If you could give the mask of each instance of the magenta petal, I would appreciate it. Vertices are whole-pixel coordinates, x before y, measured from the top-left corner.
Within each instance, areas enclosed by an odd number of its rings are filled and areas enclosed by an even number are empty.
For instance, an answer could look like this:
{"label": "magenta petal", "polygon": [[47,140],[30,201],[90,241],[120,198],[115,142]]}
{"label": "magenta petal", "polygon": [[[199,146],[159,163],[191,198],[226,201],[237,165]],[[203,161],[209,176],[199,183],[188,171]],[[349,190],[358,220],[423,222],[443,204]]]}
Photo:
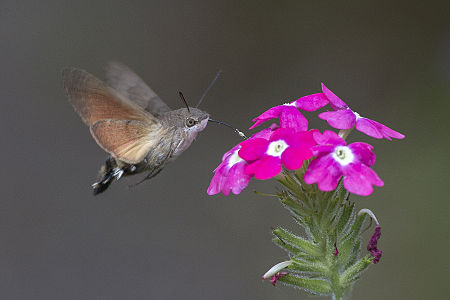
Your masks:
{"label": "magenta petal", "polygon": [[261,180],[265,180],[273,177],[279,174],[282,170],[281,165],[281,160],[277,157],[268,156],[260,160],[254,162],[248,165],[245,170],[246,174],[252,175],[256,178]]}
{"label": "magenta petal", "polygon": [[382,133],[371,121],[371,120],[364,118],[358,118],[356,121],[356,129],[374,138],[380,139],[384,137]]}
{"label": "magenta petal", "polygon": [[295,130],[291,128],[284,128],[282,127],[274,131],[270,138],[270,142],[282,139],[285,140],[289,138],[290,136],[295,135]]}
{"label": "magenta petal", "polygon": [[271,119],[279,117],[281,112],[284,108],[286,106],[282,105],[280,106],[276,106],[271,108],[259,116],[253,119],[253,120],[255,123],[254,125],[249,128],[252,129],[258,126],[264,122]]}
{"label": "magenta petal", "polygon": [[251,176],[245,173],[245,168],[247,164],[245,162],[241,162],[236,164],[231,167],[228,174],[227,179],[222,189],[223,194],[228,195],[225,192],[229,193],[230,188],[233,194],[238,194],[244,189],[248,186],[249,181],[251,180]]}
{"label": "magenta petal", "polygon": [[389,140],[392,138],[402,139],[406,136],[396,131],[395,131],[384,125],[378,122],[365,118],[361,117],[356,120],[356,129],[372,137],[380,139],[384,137]]}
{"label": "magenta petal", "polygon": [[315,130],[310,130],[312,131],[299,132],[295,135],[293,141],[289,144],[297,147],[309,149],[317,144],[314,138],[313,134],[319,131]]}
{"label": "magenta petal", "polygon": [[296,170],[302,167],[303,161],[308,159],[312,157],[312,154],[309,148],[298,148],[288,147],[283,153],[281,157],[282,162],[286,169],[291,170]]}
{"label": "magenta petal", "polygon": [[[207,190],[208,195],[212,195],[217,194],[221,192],[227,180],[228,172],[229,170],[227,162],[222,162],[216,169],[214,172],[215,173]],[[229,194],[229,190],[227,191],[223,191],[224,196]]]}
{"label": "magenta petal", "polygon": [[306,96],[300,98],[294,102],[296,107],[302,110],[307,111],[315,111],[323,107],[329,103],[329,101],[327,97],[326,97],[324,93],[318,93]]}
{"label": "magenta petal", "polygon": [[373,191],[372,185],[383,186],[384,184],[382,180],[378,176],[372,169],[365,165],[360,163],[352,163],[343,168],[344,180],[344,187],[350,192],[358,195],[365,196],[370,195]]}
{"label": "magenta petal", "polygon": [[303,116],[297,108],[293,106],[284,106],[284,109],[281,111],[280,116],[280,127],[285,128],[292,128],[296,130],[302,131],[306,131],[308,128],[308,123],[307,119]]}
{"label": "magenta petal", "polygon": [[331,191],[336,189],[339,179],[342,175],[339,166],[332,157],[331,155],[324,155],[326,156],[319,157],[311,161],[307,170],[304,176],[305,182],[309,184],[318,183],[318,186],[321,191]]}
{"label": "magenta petal", "polygon": [[328,99],[332,108],[335,110],[340,109],[344,109],[348,108],[348,105],[338,97],[332,92],[322,83],[322,90],[324,94]]}
{"label": "magenta petal", "polygon": [[315,132],[314,131],[313,136],[316,142],[321,145],[327,144],[336,145],[346,145],[346,141],[340,137],[337,133],[333,132],[334,131],[325,130],[322,135],[320,132]]}
{"label": "magenta petal", "polygon": [[311,148],[312,154],[317,157],[320,157],[331,153],[335,151],[334,150],[336,146],[327,144],[328,145],[318,145]]}
{"label": "magenta petal", "polygon": [[373,147],[369,144],[360,142],[356,142],[354,143],[353,143],[348,146],[351,150],[357,160],[366,165],[370,167],[371,166],[375,163],[376,159],[375,155],[372,151]]}
{"label": "magenta petal", "polygon": [[235,152],[236,151],[241,148],[241,145],[239,144],[235,146],[223,155],[222,160],[223,161],[228,157],[231,155],[233,155]]}
{"label": "magenta petal", "polygon": [[266,128],[252,135],[250,139],[257,138],[269,139],[273,131],[274,128],[275,130],[278,126],[278,125],[274,123],[268,128]]}
{"label": "magenta petal", "polygon": [[319,118],[327,121],[329,125],[335,128],[340,129],[352,129],[355,124],[356,117],[352,110],[348,109],[340,109],[342,110],[324,112],[320,114],[319,113]]}
{"label": "magenta petal", "polygon": [[244,172],[247,163],[243,161],[236,163],[230,168],[228,164],[228,161],[224,161],[216,168],[215,173],[207,190],[208,195],[212,195],[217,194],[221,192],[225,195],[229,194],[230,190],[235,194],[239,194],[248,184],[251,178],[252,177]]}
{"label": "magenta petal", "polygon": [[300,132],[290,128],[279,128],[278,130],[274,131],[269,141],[283,140],[291,147],[305,147],[310,148],[317,144],[314,139],[313,134],[318,131],[302,131]]}
{"label": "magenta petal", "polygon": [[243,159],[248,162],[251,162],[262,157],[266,151],[269,141],[265,139],[259,138],[255,138],[253,139],[249,139],[242,142],[241,143],[241,148],[238,153],[239,157]]}

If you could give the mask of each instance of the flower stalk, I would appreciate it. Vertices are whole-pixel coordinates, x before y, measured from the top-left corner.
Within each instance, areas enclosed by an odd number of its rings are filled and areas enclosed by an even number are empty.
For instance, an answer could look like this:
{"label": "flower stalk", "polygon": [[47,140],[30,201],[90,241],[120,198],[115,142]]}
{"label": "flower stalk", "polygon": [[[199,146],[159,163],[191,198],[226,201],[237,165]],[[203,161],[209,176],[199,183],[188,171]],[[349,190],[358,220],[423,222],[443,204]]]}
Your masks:
{"label": "flower stalk", "polygon": [[[371,255],[361,256],[361,232],[362,226],[367,217],[367,213],[357,214],[354,203],[349,200],[349,193],[343,188],[342,180],[335,191],[322,192],[314,185],[308,185],[303,180],[304,174],[310,162],[306,161],[301,169],[294,172],[290,171],[284,171],[283,176],[279,176],[278,180],[284,188],[277,194],[284,207],[289,210],[297,224],[304,230],[305,236],[301,237],[281,227],[273,229],[273,242],[288,253],[290,260],[283,264],[286,275],[276,279],[285,284],[301,288],[310,293],[318,295],[330,295],[334,299],[347,299],[353,285],[372,262]],[[284,270],[278,268],[277,272]]]}

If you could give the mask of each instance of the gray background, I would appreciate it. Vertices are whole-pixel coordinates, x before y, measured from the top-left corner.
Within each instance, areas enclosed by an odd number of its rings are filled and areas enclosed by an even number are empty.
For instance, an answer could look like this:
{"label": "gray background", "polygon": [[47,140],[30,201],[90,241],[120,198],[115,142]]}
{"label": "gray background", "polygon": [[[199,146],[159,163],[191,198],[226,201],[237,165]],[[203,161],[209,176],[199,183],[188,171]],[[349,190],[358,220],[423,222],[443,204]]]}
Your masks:
{"label": "gray background", "polygon": [[[270,227],[280,224],[295,228],[288,214],[274,198],[257,196],[251,191],[274,192],[275,182],[254,182],[239,196],[207,196],[205,191],[222,154],[240,140],[227,128],[210,124],[188,151],[155,178],[133,189],[127,187],[136,177],[116,183],[104,194],[94,199],[90,187],[105,156],[64,96],[60,75],[62,68],[72,66],[83,68],[102,78],[106,61],[119,60],[133,68],[174,108],[182,107],[176,92],[181,89],[192,104],[196,102],[218,69],[224,73],[202,105],[214,118],[226,121],[241,129],[249,128],[251,119],[270,107],[320,90],[321,81],[358,111],[407,135],[404,141],[373,140],[357,132],[349,138],[374,144],[378,160],[374,167],[386,184],[369,197],[354,197],[359,208],[370,207],[381,221],[383,233],[380,245],[384,255],[380,264],[371,267],[354,289],[353,299],[445,299],[448,294],[449,263],[448,137],[450,44],[448,1],[53,1],[0,1],[0,82],[2,155],[0,217],[0,298],[5,299],[138,299],[300,299],[308,297],[301,291],[261,282],[261,275],[272,265],[287,258],[285,253],[271,243]],[[324,129],[326,123],[307,113],[313,127]]]}

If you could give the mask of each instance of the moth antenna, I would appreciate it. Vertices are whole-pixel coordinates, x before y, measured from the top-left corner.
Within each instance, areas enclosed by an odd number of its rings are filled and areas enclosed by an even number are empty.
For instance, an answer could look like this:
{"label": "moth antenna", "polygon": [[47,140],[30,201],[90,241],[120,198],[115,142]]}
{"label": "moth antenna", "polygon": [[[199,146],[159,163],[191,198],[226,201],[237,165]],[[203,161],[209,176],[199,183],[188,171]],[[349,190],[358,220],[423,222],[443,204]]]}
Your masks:
{"label": "moth antenna", "polygon": [[179,95],[182,100],[187,108],[187,109],[190,114],[190,110],[187,102],[182,92],[180,91],[179,90]]}
{"label": "moth antenna", "polygon": [[230,125],[224,122],[212,119],[208,119],[209,122],[212,122],[220,124],[228,127],[232,129],[240,136],[245,139],[247,139],[246,135],[244,133]]}
{"label": "moth antenna", "polygon": [[196,106],[196,108],[198,108],[202,102],[209,91],[215,83],[221,74],[222,72],[223,71],[219,69],[219,70],[216,75],[207,88],[202,95]]}

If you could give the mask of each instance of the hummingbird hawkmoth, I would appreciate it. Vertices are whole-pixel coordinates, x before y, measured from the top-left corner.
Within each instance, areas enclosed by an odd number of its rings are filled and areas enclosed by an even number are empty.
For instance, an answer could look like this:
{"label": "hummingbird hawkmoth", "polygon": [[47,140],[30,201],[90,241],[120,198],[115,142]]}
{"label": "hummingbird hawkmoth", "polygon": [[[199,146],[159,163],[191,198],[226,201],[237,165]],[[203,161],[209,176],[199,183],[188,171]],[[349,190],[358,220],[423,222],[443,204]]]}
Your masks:
{"label": "hummingbird hawkmoth", "polygon": [[[108,64],[106,68],[106,84],[84,70],[73,68],[65,69],[62,74],[65,91],[70,102],[85,124],[89,126],[91,134],[99,146],[110,155],[100,169],[97,182],[92,185],[94,196],[106,190],[113,180],[118,180],[123,176],[133,175],[144,172],[149,172],[139,183],[152,178],[162,170],[166,163],[174,160],[191,145],[198,133],[204,129],[209,121],[218,122],[230,127],[228,124],[210,119],[209,114],[197,108],[189,107],[181,92],[179,94],[187,107],[173,110],[137,75],[123,64],[114,62]],[[238,130],[233,128],[237,132],[242,135]]]}

